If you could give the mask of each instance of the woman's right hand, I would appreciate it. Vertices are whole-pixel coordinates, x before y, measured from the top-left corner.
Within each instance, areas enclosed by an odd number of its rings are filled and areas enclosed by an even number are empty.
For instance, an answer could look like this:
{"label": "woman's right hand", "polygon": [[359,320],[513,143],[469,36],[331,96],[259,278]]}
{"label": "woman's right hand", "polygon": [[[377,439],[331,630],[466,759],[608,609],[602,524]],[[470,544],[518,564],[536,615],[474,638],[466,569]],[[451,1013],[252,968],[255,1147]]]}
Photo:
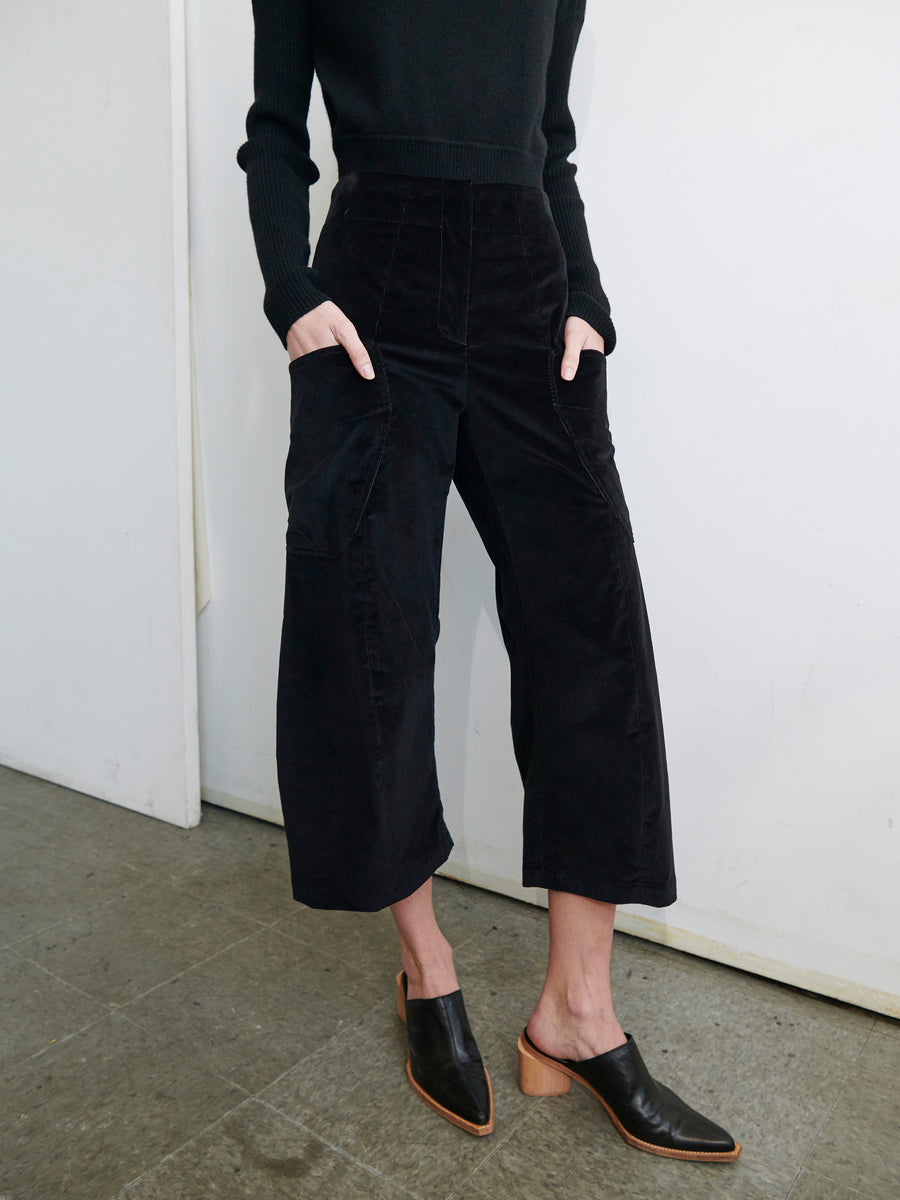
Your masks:
{"label": "woman's right hand", "polygon": [[298,318],[289,329],[286,337],[287,345],[291,361],[315,350],[337,344],[343,345],[357,371],[366,379],[374,379],[374,372],[368,352],[360,339],[355,327],[338,306],[331,301],[325,301]]}

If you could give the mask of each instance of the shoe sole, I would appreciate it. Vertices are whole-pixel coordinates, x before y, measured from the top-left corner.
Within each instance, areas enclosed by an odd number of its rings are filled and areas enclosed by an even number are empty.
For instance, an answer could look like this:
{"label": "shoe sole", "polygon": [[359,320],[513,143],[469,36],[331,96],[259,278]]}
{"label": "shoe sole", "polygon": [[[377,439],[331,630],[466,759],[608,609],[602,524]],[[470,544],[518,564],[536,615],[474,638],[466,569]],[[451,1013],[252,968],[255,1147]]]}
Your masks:
{"label": "shoe sole", "polygon": [[[444,1107],[422,1088],[414,1078],[411,1069],[411,1059],[407,1059],[406,1072],[412,1089],[430,1108],[452,1124],[475,1136],[486,1136],[494,1131],[494,1101],[491,1080],[486,1068],[485,1075],[488,1085],[491,1117],[488,1123],[481,1125],[470,1122]],[[405,1009],[405,999],[402,987],[402,970],[397,977],[397,1009],[400,1020],[405,1024],[406,1020]]]}
{"label": "shoe sole", "polygon": [[489,1092],[491,1116],[490,1122],[481,1126],[468,1121],[442,1106],[421,1087],[413,1077],[411,1067],[411,1060],[407,1059],[406,1070],[409,1081],[414,1091],[428,1106],[445,1119],[451,1123],[475,1136],[485,1136],[492,1133],[494,1129],[493,1106],[493,1095],[490,1077],[485,1069]]}
{"label": "shoe sole", "polygon": [[[536,1090],[533,1082],[523,1087],[523,1076],[530,1073],[527,1064],[535,1064],[544,1072],[548,1071],[565,1076],[582,1084],[603,1106],[620,1136],[630,1145],[636,1148],[659,1156],[692,1161],[729,1162],[737,1160],[742,1152],[742,1144],[735,1142],[735,1150],[720,1152],[689,1151],[657,1146],[636,1137],[626,1129],[608,1103],[592,1086],[573,1070],[531,1048],[520,1034],[518,1041],[520,1090],[529,1095],[562,1094],[563,1090],[558,1085],[551,1091]],[[568,1084],[564,1090],[569,1091]]]}

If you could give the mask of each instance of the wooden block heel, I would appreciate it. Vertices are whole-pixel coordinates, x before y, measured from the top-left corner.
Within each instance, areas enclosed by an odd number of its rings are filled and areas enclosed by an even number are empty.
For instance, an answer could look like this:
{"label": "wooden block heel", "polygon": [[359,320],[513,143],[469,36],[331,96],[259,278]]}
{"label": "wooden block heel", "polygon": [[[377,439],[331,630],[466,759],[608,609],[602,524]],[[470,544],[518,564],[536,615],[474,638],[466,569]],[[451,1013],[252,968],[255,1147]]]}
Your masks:
{"label": "wooden block heel", "polygon": [[521,1034],[518,1041],[519,1083],[520,1089],[525,1095],[536,1096],[563,1095],[571,1090],[571,1078],[563,1072],[537,1059],[530,1051]]}

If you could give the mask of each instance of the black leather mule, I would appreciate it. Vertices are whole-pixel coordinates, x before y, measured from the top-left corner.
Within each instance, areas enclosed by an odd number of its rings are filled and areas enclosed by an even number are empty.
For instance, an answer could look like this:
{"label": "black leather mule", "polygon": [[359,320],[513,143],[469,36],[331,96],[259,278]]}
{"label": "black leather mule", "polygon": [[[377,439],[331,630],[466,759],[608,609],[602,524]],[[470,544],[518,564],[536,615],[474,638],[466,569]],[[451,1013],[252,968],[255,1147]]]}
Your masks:
{"label": "black leather mule", "polygon": [[453,1124],[477,1136],[489,1135],[494,1129],[494,1110],[491,1083],[470,1028],[461,991],[431,999],[407,999],[407,978],[402,970],[397,977],[397,1004],[399,1017],[406,1023],[410,1053],[407,1063],[407,1074],[412,1087],[425,1103]]}
{"label": "black leather mule", "polygon": [[695,1161],[725,1162],[737,1160],[743,1148],[723,1129],[690,1107],[670,1089],[652,1078],[631,1035],[626,1033],[626,1043],[592,1059],[578,1061],[555,1058],[538,1050],[524,1029],[518,1041],[520,1089],[528,1095],[553,1095],[569,1092],[572,1078],[585,1085],[603,1105],[617,1130],[628,1144],[657,1155]]}

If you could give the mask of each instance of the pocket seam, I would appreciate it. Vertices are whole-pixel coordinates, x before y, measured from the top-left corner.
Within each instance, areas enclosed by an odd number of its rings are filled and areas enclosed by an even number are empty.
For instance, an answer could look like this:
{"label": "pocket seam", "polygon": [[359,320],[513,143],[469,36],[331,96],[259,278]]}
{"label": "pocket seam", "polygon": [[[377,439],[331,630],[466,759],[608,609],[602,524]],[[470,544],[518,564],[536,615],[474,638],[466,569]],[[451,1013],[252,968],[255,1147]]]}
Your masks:
{"label": "pocket seam", "polygon": [[[583,405],[566,405],[560,401],[555,369],[557,362],[562,356],[562,352],[553,347],[548,355],[548,370],[552,403],[557,416],[567,436],[571,442],[582,465],[592,482],[628,536],[633,542],[633,531],[630,519],[612,498],[590,463],[582,448],[581,440],[565,417],[565,408],[591,412],[596,411]],[[598,354],[605,358],[605,353],[598,350],[588,351]]]}
{"label": "pocket seam", "polygon": [[[360,414],[331,423],[312,427],[311,432],[339,425],[354,424],[374,416],[381,416],[380,426],[370,480],[364,496],[360,502],[357,517],[352,529],[344,535],[337,549],[321,549],[297,545],[290,535],[300,533],[290,527],[290,504],[288,508],[288,523],[285,536],[287,552],[307,557],[334,559],[340,556],[357,532],[365,514],[374,485],[382,463],[385,445],[390,427],[393,408],[389,382],[384,366],[381,348],[374,339],[362,339],[375,365],[377,359],[376,379],[370,381],[379,387],[383,396],[383,403]],[[343,346],[320,348],[326,350],[337,349],[344,350]]]}
{"label": "pocket seam", "polygon": [[289,361],[289,370],[293,369],[295,365],[305,361],[314,356],[327,356],[329,352],[333,352],[340,350],[346,353],[345,347],[338,342],[337,344],[318,347],[312,350],[297,356]]}

